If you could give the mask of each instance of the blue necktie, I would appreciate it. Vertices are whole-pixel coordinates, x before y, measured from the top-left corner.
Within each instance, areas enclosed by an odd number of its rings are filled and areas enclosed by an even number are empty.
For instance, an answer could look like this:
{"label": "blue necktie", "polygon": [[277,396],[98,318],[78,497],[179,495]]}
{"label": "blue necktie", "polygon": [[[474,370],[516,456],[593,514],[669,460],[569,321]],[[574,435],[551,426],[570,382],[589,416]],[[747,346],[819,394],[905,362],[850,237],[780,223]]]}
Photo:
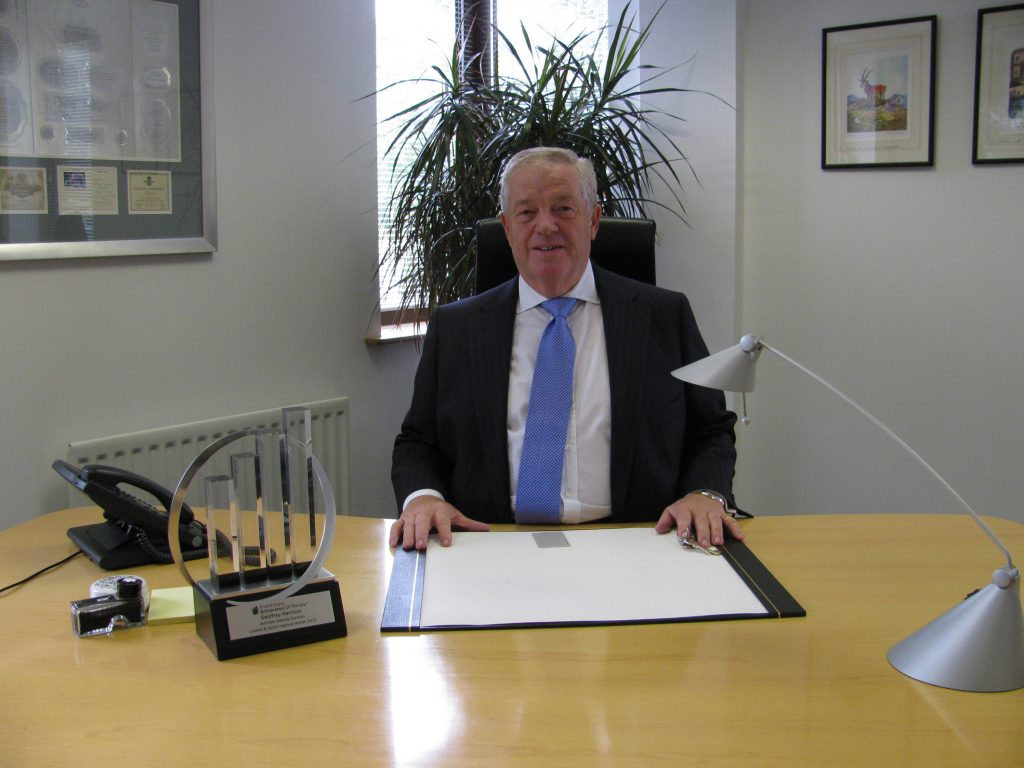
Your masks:
{"label": "blue necktie", "polygon": [[545,301],[540,306],[553,316],[543,333],[539,344],[530,395],[517,484],[515,519],[518,524],[558,524],[561,519],[561,490],[567,431],[572,406],[575,345],[566,319],[575,306],[577,299],[562,297]]}

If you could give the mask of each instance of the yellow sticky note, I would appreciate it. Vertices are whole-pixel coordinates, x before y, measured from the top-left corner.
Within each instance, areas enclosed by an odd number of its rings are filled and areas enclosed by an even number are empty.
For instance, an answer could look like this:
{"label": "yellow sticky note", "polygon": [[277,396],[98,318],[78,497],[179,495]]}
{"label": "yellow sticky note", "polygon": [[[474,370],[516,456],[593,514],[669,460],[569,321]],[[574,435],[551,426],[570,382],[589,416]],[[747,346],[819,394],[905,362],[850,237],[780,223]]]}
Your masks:
{"label": "yellow sticky note", "polygon": [[193,587],[188,586],[174,588],[156,589],[151,592],[150,605],[148,616],[148,625],[154,625],[189,622],[194,621]]}

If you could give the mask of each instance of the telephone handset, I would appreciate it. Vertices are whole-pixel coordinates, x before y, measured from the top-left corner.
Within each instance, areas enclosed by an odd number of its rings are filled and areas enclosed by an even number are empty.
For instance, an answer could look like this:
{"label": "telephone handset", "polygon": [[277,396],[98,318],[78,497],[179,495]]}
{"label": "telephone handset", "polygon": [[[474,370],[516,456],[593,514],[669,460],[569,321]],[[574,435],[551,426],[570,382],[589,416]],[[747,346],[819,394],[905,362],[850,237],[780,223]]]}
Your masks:
{"label": "telephone handset", "polygon": [[[172,563],[167,537],[168,513],[174,494],[150,479],[120,468],[101,465],[86,465],[80,468],[57,459],[52,466],[65,479],[85,494],[104,511],[105,523],[75,527],[68,530],[68,536],[93,560],[104,569],[118,570],[148,563]],[[178,534],[183,558],[193,559],[207,556],[206,528],[195,519],[190,507],[182,505]],[[165,507],[161,510],[121,488],[121,484],[139,489],[153,496]],[[227,543],[218,541],[220,547]]]}

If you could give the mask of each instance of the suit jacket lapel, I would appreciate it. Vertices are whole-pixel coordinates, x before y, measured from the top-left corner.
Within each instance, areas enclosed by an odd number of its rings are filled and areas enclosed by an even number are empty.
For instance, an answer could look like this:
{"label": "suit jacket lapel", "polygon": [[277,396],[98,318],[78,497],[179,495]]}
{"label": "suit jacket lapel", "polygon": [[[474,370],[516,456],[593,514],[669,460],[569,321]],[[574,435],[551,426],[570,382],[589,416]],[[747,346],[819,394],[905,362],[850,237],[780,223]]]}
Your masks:
{"label": "suit jacket lapel", "polygon": [[594,266],[596,288],[600,297],[608,360],[612,424],[610,473],[612,506],[617,511],[610,520],[614,522],[622,518],[625,507],[629,473],[641,424],[640,403],[648,368],[646,364],[650,324],[650,307],[641,300],[634,286],[611,273]]}
{"label": "suit jacket lapel", "polygon": [[507,436],[507,402],[515,311],[518,294],[518,280],[514,279],[499,286],[479,302],[477,320],[469,330],[467,385],[472,388],[475,413],[484,455],[480,456],[482,479],[491,488],[495,511],[507,515],[511,523],[510,497],[511,493],[508,463]]}

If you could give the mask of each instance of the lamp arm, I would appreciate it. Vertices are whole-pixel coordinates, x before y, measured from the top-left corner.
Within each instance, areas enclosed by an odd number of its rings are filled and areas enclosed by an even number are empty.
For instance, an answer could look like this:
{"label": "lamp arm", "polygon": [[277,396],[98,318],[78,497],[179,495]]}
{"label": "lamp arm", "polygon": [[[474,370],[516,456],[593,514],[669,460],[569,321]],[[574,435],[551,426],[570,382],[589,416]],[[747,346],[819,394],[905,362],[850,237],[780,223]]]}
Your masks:
{"label": "lamp arm", "polygon": [[949,491],[985,532],[1006,558],[1008,570],[1012,573],[1016,571],[1010,553],[996,535],[978,514],[974,511],[954,488],[911,447],[880,420],[829,382],[777,349],[758,339],[758,345],[774,354],[824,386],[879,428],[891,439],[908,453]]}

